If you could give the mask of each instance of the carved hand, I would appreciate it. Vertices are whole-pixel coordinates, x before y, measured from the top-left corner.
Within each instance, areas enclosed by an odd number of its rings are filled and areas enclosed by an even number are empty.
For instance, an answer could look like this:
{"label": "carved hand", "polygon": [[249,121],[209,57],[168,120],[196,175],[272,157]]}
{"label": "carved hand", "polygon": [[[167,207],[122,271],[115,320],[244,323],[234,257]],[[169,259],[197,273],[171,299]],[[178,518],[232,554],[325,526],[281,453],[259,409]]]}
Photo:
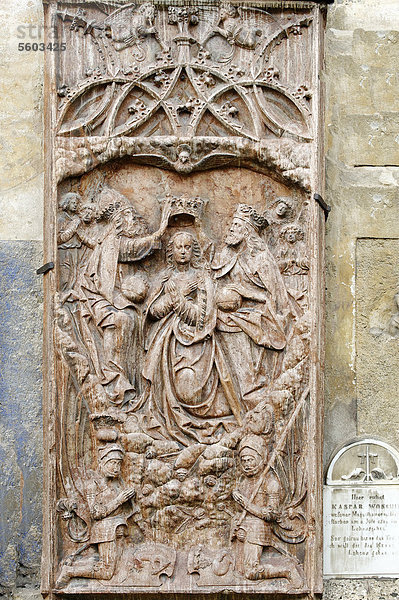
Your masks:
{"label": "carved hand", "polygon": [[273,512],[269,509],[262,509],[262,516],[264,520],[268,521],[272,520],[273,516]]}
{"label": "carved hand", "polygon": [[63,243],[70,240],[71,238],[76,232],[81,222],[80,217],[76,217],[68,223],[68,227],[59,233],[58,238],[59,243]]}
{"label": "carved hand", "polygon": [[190,282],[184,286],[183,287],[181,291],[182,295],[184,296],[188,296],[194,291],[198,288],[198,281],[196,280],[191,282]]}
{"label": "carved hand", "polygon": [[134,499],[136,492],[135,490],[132,486],[131,488],[127,488],[120,493],[117,498],[119,505],[124,503],[131,499]]}
{"label": "carved hand", "polygon": [[76,231],[81,223],[81,221],[80,217],[75,217],[71,222],[71,226],[70,224],[71,229],[75,230]]}
{"label": "carved hand", "polygon": [[239,492],[235,490],[235,491],[232,492],[232,496],[234,500],[240,504],[243,508],[245,508],[247,504],[247,499]]}
{"label": "carved hand", "polygon": [[168,292],[170,296],[174,306],[175,309],[179,304],[180,303],[179,294],[177,288],[174,282],[169,280],[168,284],[167,289],[168,287]]}
{"label": "carved hand", "polygon": [[279,515],[278,514],[273,508],[264,508],[266,509],[262,509],[261,514],[262,512],[262,518],[267,521],[273,521],[277,519]]}

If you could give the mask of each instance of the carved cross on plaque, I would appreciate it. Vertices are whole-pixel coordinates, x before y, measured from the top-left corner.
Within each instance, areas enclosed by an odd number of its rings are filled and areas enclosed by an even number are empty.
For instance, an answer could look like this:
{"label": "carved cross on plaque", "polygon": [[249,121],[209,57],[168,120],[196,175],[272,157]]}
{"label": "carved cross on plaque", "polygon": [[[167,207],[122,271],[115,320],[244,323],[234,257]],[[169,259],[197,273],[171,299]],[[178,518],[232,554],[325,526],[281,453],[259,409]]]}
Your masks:
{"label": "carved cross on plaque", "polygon": [[373,464],[377,465],[377,461],[378,455],[377,453],[371,453],[368,444],[362,454],[358,454],[358,456],[361,460],[360,463],[365,466],[365,474],[364,481],[372,481],[372,466]]}
{"label": "carved cross on plaque", "polygon": [[320,534],[321,474],[322,257],[324,217],[313,195],[322,191],[319,77],[324,9],[315,2],[250,3],[142,3],[47,0],[45,14],[48,32],[56,30],[65,50],[47,55],[47,164],[46,253],[56,266],[46,277],[46,493],[43,591],[52,598],[108,596],[130,598],[139,593],[214,594],[221,592],[312,597],[321,590]]}

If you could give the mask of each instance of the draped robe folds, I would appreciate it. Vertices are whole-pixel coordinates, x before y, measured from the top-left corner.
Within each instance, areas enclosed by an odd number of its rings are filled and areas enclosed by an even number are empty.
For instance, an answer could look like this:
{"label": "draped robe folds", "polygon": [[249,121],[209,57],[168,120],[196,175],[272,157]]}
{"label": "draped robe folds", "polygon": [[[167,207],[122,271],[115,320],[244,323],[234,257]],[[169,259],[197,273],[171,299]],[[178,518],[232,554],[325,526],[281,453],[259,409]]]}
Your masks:
{"label": "draped robe folds", "polygon": [[[149,255],[154,248],[159,248],[159,244],[148,237],[129,238],[117,235],[112,222],[101,240],[94,249],[86,269],[81,275],[77,291],[80,301],[81,325],[95,370],[109,398],[117,405],[126,403],[126,392],[136,395],[138,380],[134,365],[136,352],[139,346],[138,342],[140,326],[136,306],[121,291],[123,276],[123,263],[137,262]],[[113,329],[116,337],[111,344],[101,344],[100,351],[104,355],[99,357],[99,332],[101,340],[106,328]]]}
{"label": "draped robe folds", "polygon": [[212,267],[220,289],[226,287],[236,292],[241,296],[242,304],[237,310],[225,311],[219,309],[216,329],[230,361],[234,364],[241,363],[236,373],[239,383],[242,400],[248,409],[252,409],[264,396],[264,392],[278,375],[282,360],[282,352],[270,352],[270,350],[281,351],[286,347],[289,322],[290,306],[286,288],[274,258],[269,250],[265,248],[253,254],[247,249],[241,251],[226,247],[213,262]]}
{"label": "draped robe folds", "polygon": [[[215,441],[212,435],[221,423],[229,431],[241,422],[242,407],[231,374],[214,335],[217,315],[215,300],[215,284],[208,273],[199,269],[191,269],[188,278],[201,280],[197,290],[181,301],[179,307],[174,307],[167,290],[168,281],[164,282],[149,302],[146,321],[147,352],[142,376],[149,382],[148,394],[149,416],[148,431],[154,435],[176,440],[187,446],[194,440],[205,443]],[[169,271],[168,280],[173,280],[176,286],[190,282],[178,271]]]}
{"label": "draped robe folds", "polygon": [[57,238],[60,263],[63,268],[63,272],[64,276],[61,285],[62,292],[69,292],[74,286],[76,281],[78,265],[78,249],[81,248],[82,244],[76,232],[76,228],[74,225],[79,218],[75,215],[70,215],[64,210],[58,218],[58,233]]}

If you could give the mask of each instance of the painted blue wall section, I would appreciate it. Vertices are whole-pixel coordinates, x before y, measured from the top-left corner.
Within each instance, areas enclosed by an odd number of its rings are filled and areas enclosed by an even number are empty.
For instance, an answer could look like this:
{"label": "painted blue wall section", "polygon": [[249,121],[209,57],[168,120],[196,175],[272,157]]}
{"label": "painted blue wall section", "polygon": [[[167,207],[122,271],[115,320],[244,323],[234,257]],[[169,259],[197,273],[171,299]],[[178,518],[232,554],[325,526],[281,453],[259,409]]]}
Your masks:
{"label": "painted blue wall section", "polygon": [[15,586],[18,578],[20,584],[31,579],[38,581],[41,549],[42,456],[42,277],[35,274],[42,261],[42,244],[38,242],[20,241],[0,241],[0,452],[0,566],[0,593],[5,593]]}

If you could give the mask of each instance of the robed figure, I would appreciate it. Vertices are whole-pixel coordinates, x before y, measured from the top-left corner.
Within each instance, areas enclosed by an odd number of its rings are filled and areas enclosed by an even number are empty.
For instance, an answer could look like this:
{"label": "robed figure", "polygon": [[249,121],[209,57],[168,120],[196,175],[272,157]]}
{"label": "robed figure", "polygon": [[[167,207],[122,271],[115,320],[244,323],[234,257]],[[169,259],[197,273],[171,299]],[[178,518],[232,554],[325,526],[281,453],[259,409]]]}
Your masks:
{"label": "robed figure", "polygon": [[221,352],[214,334],[217,316],[214,282],[209,271],[202,262],[200,246],[194,236],[190,232],[179,231],[169,242],[167,250],[168,269],[161,275],[159,287],[149,301],[146,322],[146,353],[143,374],[148,383],[148,415],[147,431],[156,436],[166,437],[188,445],[194,441],[209,443],[216,441],[215,435],[220,427],[228,431],[241,420],[241,409],[238,395],[233,383],[229,368]]}
{"label": "robed figure", "polygon": [[229,362],[235,365],[235,374],[240,386],[241,398],[247,410],[254,408],[264,397],[272,382],[278,377],[282,361],[282,352],[287,344],[291,311],[287,292],[276,262],[261,235],[262,230],[267,226],[267,220],[252,207],[239,203],[225,239],[225,244],[213,260],[212,269],[218,284],[217,304],[219,309],[217,325],[218,335],[223,346]]}
{"label": "robed figure", "polygon": [[137,356],[140,346],[140,306],[147,295],[148,283],[139,266],[140,262],[160,246],[160,239],[167,225],[168,214],[164,213],[160,228],[154,233],[150,233],[144,221],[124,196],[112,188],[105,188],[98,199],[99,209],[98,221],[103,228],[85,270],[81,273],[77,286],[77,295],[80,307],[82,336],[86,341],[95,370],[110,402],[121,407],[139,395],[139,374],[136,367]]}

